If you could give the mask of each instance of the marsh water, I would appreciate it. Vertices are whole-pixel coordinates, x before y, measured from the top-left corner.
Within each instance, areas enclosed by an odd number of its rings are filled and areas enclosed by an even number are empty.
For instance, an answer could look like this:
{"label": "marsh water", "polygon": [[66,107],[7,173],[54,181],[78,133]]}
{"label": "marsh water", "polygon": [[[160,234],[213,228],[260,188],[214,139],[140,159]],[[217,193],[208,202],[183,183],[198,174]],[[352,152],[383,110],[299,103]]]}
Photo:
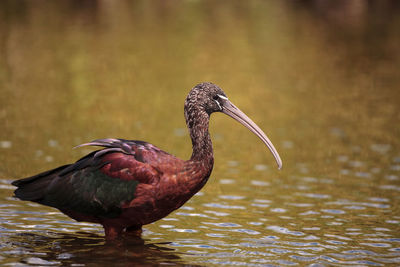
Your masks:
{"label": "marsh water", "polygon": [[[0,1],[0,265],[130,266],[168,264],[206,266],[218,265],[275,266],[295,265],[322,266],[336,265],[383,266],[400,264],[400,25],[399,5],[396,1]],[[183,102],[190,88],[201,81],[212,81],[224,89],[229,98],[263,129],[275,145],[283,160],[283,168],[279,172],[269,151],[253,134],[224,114],[212,114],[210,126],[215,156],[214,170],[206,186],[181,208],[158,222],[145,226],[142,238],[129,238],[105,243],[102,227],[94,224],[76,222],[54,209],[13,198],[12,180],[30,175],[74,161],[90,151],[86,148],[72,149],[76,145],[98,138],[112,137],[147,141],[181,158],[190,158],[191,144],[183,118]]]}

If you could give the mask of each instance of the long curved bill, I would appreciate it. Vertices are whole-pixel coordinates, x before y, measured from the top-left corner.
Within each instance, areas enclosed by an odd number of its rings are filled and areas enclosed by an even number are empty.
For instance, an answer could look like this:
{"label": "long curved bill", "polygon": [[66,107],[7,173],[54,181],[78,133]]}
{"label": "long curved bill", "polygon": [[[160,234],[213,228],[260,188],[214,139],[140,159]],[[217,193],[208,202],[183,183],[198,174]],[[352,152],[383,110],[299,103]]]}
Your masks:
{"label": "long curved bill", "polygon": [[277,151],[272,143],[263,131],[244,113],[232,103],[225,97],[219,101],[218,101],[221,107],[221,112],[231,117],[246,127],[261,139],[265,145],[269,148],[275,159],[278,166],[278,170],[282,168],[282,161]]}

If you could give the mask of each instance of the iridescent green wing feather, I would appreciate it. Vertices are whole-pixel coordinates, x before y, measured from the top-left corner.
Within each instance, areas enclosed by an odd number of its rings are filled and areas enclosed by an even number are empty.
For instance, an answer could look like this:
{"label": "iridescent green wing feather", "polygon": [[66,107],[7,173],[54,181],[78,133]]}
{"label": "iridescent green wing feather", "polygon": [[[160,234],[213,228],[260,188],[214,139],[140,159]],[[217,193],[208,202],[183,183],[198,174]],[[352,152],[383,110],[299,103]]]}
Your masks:
{"label": "iridescent green wing feather", "polygon": [[121,205],[134,199],[136,187],[140,183],[135,180],[123,180],[106,175],[100,170],[92,170],[84,169],[71,173],[70,175],[58,177],[50,184],[44,197],[37,202],[66,211],[71,211],[98,217],[117,217],[121,212]]}

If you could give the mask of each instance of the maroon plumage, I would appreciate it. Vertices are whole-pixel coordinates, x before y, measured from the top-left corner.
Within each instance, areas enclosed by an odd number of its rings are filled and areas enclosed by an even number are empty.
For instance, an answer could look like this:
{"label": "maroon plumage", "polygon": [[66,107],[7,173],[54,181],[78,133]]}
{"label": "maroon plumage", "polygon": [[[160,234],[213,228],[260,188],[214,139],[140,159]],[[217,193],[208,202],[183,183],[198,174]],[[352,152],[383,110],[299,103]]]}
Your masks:
{"label": "maroon plumage", "polygon": [[162,218],[180,207],[205,185],[210,175],[213,167],[213,150],[208,128],[210,114],[214,112],[222,112],[232,117],[253,131],[271,150],[280,169],[281,161],[279,156],[272,144],[261,130],[245,115],[230,102],[223,91],[217,86],[211,83],[202,83],[195,86],[190,92],[185,101],[185,117],[192,141],[193,151],[191,158],[185,161],[177,158],[146,142],[120,139],[100,139],[82,145],[100,146],[105,148],[89,154],[73,164],[67,165],[27,178],[15,181],[12,184],[18,187],[15,191],[15,196],[23,200],[32,201],[57,208],[75,220],[93,222],[102,224],[107,238],[115,238],[125,231],[131,231],[140,232],[142,225],[149,224]]}

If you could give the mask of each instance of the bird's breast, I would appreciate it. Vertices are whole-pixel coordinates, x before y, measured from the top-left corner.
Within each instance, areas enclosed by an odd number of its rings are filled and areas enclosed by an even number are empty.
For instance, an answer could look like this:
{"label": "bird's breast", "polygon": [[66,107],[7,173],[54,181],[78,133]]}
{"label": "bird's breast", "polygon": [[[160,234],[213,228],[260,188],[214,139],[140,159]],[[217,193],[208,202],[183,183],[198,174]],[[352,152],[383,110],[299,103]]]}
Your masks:
{"label": "bird's breast", "polygon": [[123,216],[137,221],[135,224],[140,224],[142,225],[151,223],[164,217],[184,204],[203,187],[207,180],[209,175],[205,175],[204,171],[193,169],[189,170],[189,171],[165,174],[155,184],[138,184],[134,199],[129,203],[125,203]]}

